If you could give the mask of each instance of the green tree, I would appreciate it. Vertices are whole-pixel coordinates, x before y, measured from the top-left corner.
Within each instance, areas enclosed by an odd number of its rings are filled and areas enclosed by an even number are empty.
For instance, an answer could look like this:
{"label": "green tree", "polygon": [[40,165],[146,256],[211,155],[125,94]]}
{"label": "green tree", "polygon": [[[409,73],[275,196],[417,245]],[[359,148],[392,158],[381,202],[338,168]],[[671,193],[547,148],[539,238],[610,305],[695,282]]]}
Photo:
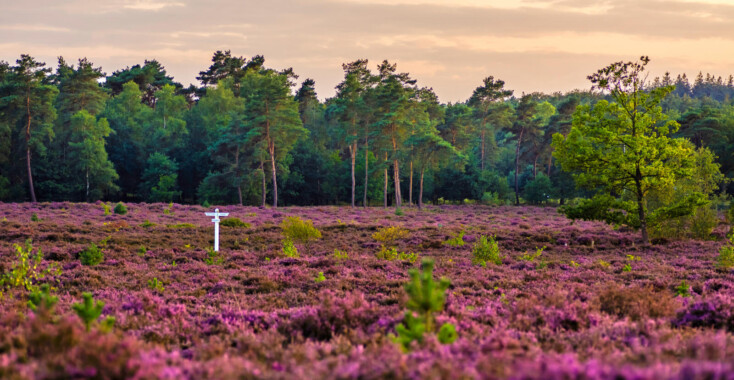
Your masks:
{"label": "green tree", "polygon": [[488,136],[491,140],[494,144],[494,136],[495,128],[501,128],[508,127],[511,123],[511,110],[510,105],[501,101],[513,95],[513,91],[504,89],[505,82],[501,80],[495,80],[493,76],[489,76],[483,80],[483,85],[476,88],[473,93],[468,102],[469,106],[473,107],[476,120],[476,128],[480,136],[480,166],[481,170],[485,169],[485,160],[487,140]]}
{"label": "green tree", "polygon": [[16,62],[16,66],[6,66],[3,70],[3,80],[0,84],[0,95],[1,123],[0,131],[10,132],[11,136],[10,141],[19,141],[24,149],[25,169],[30,198],[33,203],[37,201],[33,180],[32,159],[33,152],[43,157],[46,153],[47,144],[54,136],[53,123],[56,118],[56,112],[53,105],[58,92],[55,86],[51,85],[48,74],[51,70],[44,67],[46,63],[38,62],[29,55],[23,54]]}
{"label": "green tree", "polygon": [[139,193],[144,196],[145,200],[151,202],[171,202],[180,198],[181,193],[178,189],[177,181],[178,177],[178,163],[164,154],[156,152],[148,156],[145,169],[142,176]]}
{"label": "green tree", "polygon": [[[691,146],[683,139],[668,137],[678,130],[679,125],[664,114],[660,105],[663,98],[673,90],[672,86],[660,87],[644,92],[642,72],[650,59],[643,56],[639,62],[616,62],[589,76],[594,88],[609,93],[614,102],[600,101],[592,107],[587,105],[579,106],[573,118],[572,129],[566,138],[558,132],[553,138],[554,154],[563,170],[576,172],[574,177],[578,185],[601,191],[594,199],[579,206],[587,210],[567,208],[567,214],[576,217],[581,216],[578,211],[586,212],[589,218],[626,223],[640,228],[643,242],[648,243],[646,200],[650,192],[668,185],[678,179],[690,176],[695,162]],[[633,201],[614,201],[611,194],[629,196]]]}
{"label": "green tree", "polygon": [[100,199],[103,195],[120,190],[113,182],[119,178],[113,166],[109,160],[105,147],[105,138],[109,136],[112,131],[106,119],[102,118],[98,120],[95,116],[89,114],[85,109],[76,113],[71,120],[70,153],[71,161],[75,163],[74,168],[78,178],[84,178],[84,200],[89,201]]}
{"label": "green tree", "polygon": [[149,107],[153,107],[156,102],[156,92],[160,90],[166,85],[170,85],[175,87],[178,92],[182,89],[182,85],[174,81],[172,77],[168,76],[164,67],[157,60],[145,61],[143,66],[137,65],[121,70],[116,71],[111,75],[107,77],[104,86],[110,90],[114,97],[124,90],[124,85],[131,81],[137,84],[142,94],[142,102]]}
{"label": "green tree", "polygon": [[290,70],[279,72],[271,70],[263,70],[259,71],[248,71],[241,84],[242,97],[245,101],[245,124],[248,128],[247,137],[249,144],[256,147],[261,151],[264,146],[269,157],[271,166],[273,191],[273,207],[277,207],[278,203],[277,160],[285,157],[298,140],[307,136],[309,131],[303,127],[298,111],[298,106],[291,93]]}

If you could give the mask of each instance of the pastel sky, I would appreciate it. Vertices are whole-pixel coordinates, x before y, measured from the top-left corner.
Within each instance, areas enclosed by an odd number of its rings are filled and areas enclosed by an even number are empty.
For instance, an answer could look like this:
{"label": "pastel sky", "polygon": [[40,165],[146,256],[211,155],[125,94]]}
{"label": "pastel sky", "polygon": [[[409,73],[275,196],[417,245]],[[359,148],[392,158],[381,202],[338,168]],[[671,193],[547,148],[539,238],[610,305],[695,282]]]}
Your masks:
{"label": "pastel sky", "polygon": [[208,67],[213,51],[229,49],[237,56],[265,55],[267,66],[278,69],[292,67],[301,79],[314,78],[320,98],[332,97],[335,85],[343,78],[342,63],[366,57],[373,68],[384,58],[397,63],[399,71],[409,71],[421,86],[432,87],[443,102],[465,101],[487,75],[502,79],[515,93],[565,91],[588,87],[586,75],[616,60],[635,60],[642,54],[651,56],[650,75],[708,72],[725,77],[734,72],[734,0],[393,0],[0,0],[0,59],[13,63],[21,53],[28,53],[54,67],[60,55],[70,62],[85,56],[108,73],[151,59],[158,59],[175,79],[186,85],[195,81],[198,72]]}

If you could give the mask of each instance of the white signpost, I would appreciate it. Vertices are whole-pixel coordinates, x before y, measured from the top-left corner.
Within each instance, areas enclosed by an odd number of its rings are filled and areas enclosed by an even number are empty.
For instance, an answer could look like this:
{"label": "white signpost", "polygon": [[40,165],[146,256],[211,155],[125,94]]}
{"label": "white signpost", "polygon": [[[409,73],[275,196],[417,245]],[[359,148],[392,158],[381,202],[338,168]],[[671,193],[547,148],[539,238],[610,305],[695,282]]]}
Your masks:
{"label": "white signpost", "polygon": [[230,214],[228,213],[220,213],[218,208],[216,208],[214,213],[208,212],[204,213],[208,216],[212,216],[215,218],[211,221],[215,224],[214,235],[214,251],[219,251],[219,224],[220,220],[219,217],[222,216],[227,216]]}

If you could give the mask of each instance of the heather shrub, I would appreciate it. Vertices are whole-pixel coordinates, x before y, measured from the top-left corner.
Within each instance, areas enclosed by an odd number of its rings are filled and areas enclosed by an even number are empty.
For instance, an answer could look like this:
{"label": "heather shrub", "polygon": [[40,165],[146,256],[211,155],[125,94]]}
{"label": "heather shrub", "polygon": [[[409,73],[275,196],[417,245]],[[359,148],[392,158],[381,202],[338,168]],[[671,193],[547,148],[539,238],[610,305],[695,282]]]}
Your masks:
{"label": "heather shrub", "polygon": [[[397,336],[392,337],[395,342],[400,344],[404,350],[408,350],[413,341],[421,342],[425,333],[435,333],[435,314],[443,311],[446,297],[446,292],[451,282],[445,277],[438,282],[433,281],[433,260],[424,259],[422,263],[422,270],[412,269],[408,271],[411,279],[404,287],[409,297],[403,322],[396,326]],[[457,336],[455,327],[447,323],[440,328],[439,341],[445,344],[453,343]]]}
{"label": "heather shrub", "polygon": [[732,312],[734,308],[730,301],[722,297],[716,297],[714,299],[691,303],[683,310],[678,313],[671,323],[675,327],[684,327],[724,329],[730,332],[734,332],[734,316]]}
{"label": "heather shrub", "polygon": [[225,227],[242,228],[249,228],[251,227],[250,223],[243,222],[242,220],[236,217],[231,217],[220,220],[220,225]]}
{"label": "heather shrub", "polygon": [[320,239],[322,236],[320,231],[313,226],[313,222],[310,220],[303,220],[298,217],[288,217],[283,220],[280,226],[284,237],[292,242],[298,242],[305,245],[308,252],[310,243],[315,240]]}
{"label": "heather shrub", "polygon": [[500,255],[499,248],[494,236],[490,236],[489,239],[485,236],[481,236],[478,242],[474,244],[472,251],[472,264],[477,265],[486,266],[488,262],[498,265],[502,265],[502,258]]}
{"label": "heather shrub", "polygon": [[[95,301],[91,293],[87,292],[82,294],[83,300],[82,302],[73,304],[72,308],[80,318],[84,324],[87,331],[89,331],[93,323],[95,323],[102,313],[105,303],[101,301]],[[114,324],[114,317],[109,316],[104,320],[100,324],[102,330],[109,330]]]}
{"label": "heather shrub", "polygon": [[639,287],[622,287],[617,285],[613,285],[608,288],[600,292],[597,301],[600,310],[605,313],[619,317],[628,317],[634,321],[643,320],[646,318],[660,318],[672,316],[678,306],[677,302],[668,293],[655,291],[651,288],[647,287],[643,288]]}
{"label": "heather shrub", "polygon": [[126,206],[121,202],[119,202],[115,205],[114,209],[114,213],[119,215],[123,215],[127,214],[128,211]]}
{"label": "heather shrub", "polygon": [[90,266],[94,266],[100,264],[104,259],[104,255],[102,251],[96,244],[92,243],[87,248],[80,252],[79,257],[80,255],[80,260],[83,265]]}

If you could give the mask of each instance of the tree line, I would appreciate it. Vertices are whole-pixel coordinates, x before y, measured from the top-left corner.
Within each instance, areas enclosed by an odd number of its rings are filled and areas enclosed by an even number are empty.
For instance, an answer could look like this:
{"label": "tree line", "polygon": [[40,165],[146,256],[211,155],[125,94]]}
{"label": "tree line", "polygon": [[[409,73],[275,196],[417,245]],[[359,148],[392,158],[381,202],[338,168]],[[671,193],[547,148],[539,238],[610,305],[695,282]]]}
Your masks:
{"label": "tree line", "polygon": [[[537,93],[517,95],[494,76],[485,78],[464,102],[442,104],[434,92],[386,60],[372,67],[366,59],[342,64],[344,75],[333,97],[320,102],[312,79],[299,80],[293,70],[268,68],[262,55],[246,58],[232,55],[230,51],[216,51],[208,68],[199,73],[200,86],[184,87],[167,74],[165,68],[154,59],[107,75],[86,58],[70,65],[61,57],[55,70],[25,54],[13,65],[0,61],[0,201],[82,201],[109,200],[265,205],[320,205],[325,204],[376,205],[401,207],[405,204],[421,206],[426,202],[543,203],[553,199],[561,203],[580,196],[592,196],[589,189],[578,189],[573,170],[563,171],[554,154],[553,134],[569,135],[578,109],[613,99],[613,93],[592,90],[547,94]],[[687,138],[698,148],[709,148],[726,177],[734,176],[734,84],[731,76],[727,79],[700,74],[691,85],[683,74],[674,79],[668,74],[641,85],[641,91],[669,88],[659,100],[664,112],[681,126],[670,136]]]}

